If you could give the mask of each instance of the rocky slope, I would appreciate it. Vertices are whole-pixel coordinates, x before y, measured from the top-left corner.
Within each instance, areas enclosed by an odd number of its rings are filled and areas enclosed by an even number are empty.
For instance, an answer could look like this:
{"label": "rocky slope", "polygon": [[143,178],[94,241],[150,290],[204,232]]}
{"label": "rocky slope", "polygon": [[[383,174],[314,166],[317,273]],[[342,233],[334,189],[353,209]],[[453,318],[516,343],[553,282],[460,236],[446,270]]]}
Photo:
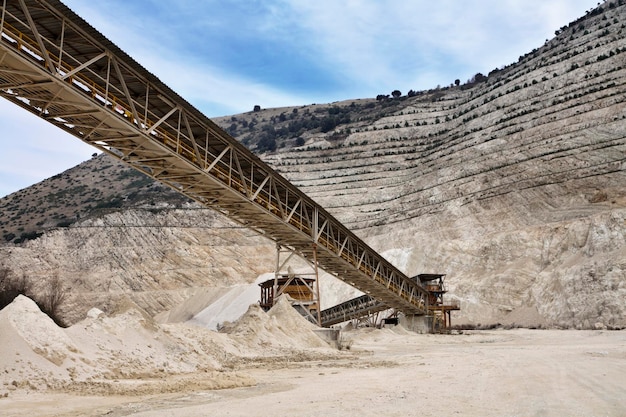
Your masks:
{"label": "rocky slope", "polygon": [[[450,295],[462,303],[455,322],[494,323],[571,327],[626,327],[626,100],[626,9],[622,2],[606,2],[582,18],[560,29],[557,36],[511,65],[476,78],[476,82],[413,94],[409,97],[355,100],[324,105],[262,110],[216,120],[378,250],[403,261],[399,267],[410,275],[422,272],[447,272]],[[139,177],[124,183],[116,182],[126,171],[102,156],[75,168],[83,176],[71,172],[0,200],[0,228],[7,244],[0,249],[0,264],[35,277],[62,276],[85,301],[74,301],[88,309],[115,296],[127,295],[152,314],[172,307],[198,289],[253,281],[259,273],[273,270],[273,245],[221,218],[193,206]],[[71,185],[87,195],[81,202],[59,201],[57,218],[41,205],[63,194]],[[46,226],[56,226],[37,239],[23,242]],[[98,164],[111,165],[97,172]]]}

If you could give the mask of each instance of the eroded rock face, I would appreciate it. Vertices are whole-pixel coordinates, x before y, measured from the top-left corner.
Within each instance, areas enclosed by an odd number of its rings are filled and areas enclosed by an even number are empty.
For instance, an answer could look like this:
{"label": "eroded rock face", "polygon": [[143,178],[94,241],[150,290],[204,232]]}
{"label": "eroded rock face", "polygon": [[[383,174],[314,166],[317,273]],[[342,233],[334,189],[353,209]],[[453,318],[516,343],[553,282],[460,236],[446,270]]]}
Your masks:
{"label": "eroded rock face", "polygon": [[[403,230],[398,230],[392,242],[386,235],[372,236],[371,241],[375,248],[391,244],[402,245],[410,251],[407,270],[422,271],[437,271],[448,273],[449,298],[460,301],[462,311],[453,314],[457,323],[491,324],[496,323],[532,326],[548,326],[590,328],[598,321],[609,327],[623,327],[626,313],[623,301],[626,289],[626,210],[622,208],[549,223],[512,227],[494,216],[478,220],[469,214],[456,220],[465,224],[460,237],[444,237],[448,233],[429,233],[433,224],[423,218],[417,219]],[[479,225],[485,221],[492,221],[493,228],[486,230]]]}
{"label": "eroded rock face", "polygon": [[207,209],[191,206],[183,209],[143,210],[126,210],[79,222],[70,227],[47,232],[44,236],[18,247],[1,247],[0,252],[4,264],[14,271],[20,271],[35,279],[37,287],[43,290],[49,277],[56,275],[62,278],[72,296],[64,306],[64,311],[69,324],[81,319],[94,306],[107,311],[124,297],[129,297],[151,315],[170,309],[204,287],[225,287],[252,281],[260,274],[273,268],[274,245],[250,231],[235,224]]}
{"label": "eroded rock face", "polygon": [[[448,273],[449,297],[460,301],[462,309],[452,322],[497,323],[587,328],[626,326],[626,128],[626,28],[626,5],[587,14],[540,48],[520,58],[518,63],[490,73],[485,83],[430,91],[384,104],[368,99],[294,109],[273,109],[236,116],[237,124],[253,122],[260,133],[264,125],[304,120],[312,115],[350,114],[349,120],[324,134],[317,128],[301,133],[277,153],[260,156],[409,275],[425,272]],[[173,207],[156,210],[128,209],[77,221],[71,228],[57,229],[25,245],[0,248],[4,265],[43,279],[57,273],[78,295],[68,310],[78,317],[95,305],[104,310],[118,294],[130,294],[136,303],[153,315],[191,296],[199,287],[216,287],[253,282],[259,274],[274,270],[274,245],[198,207],[177,202]],[[81,175],[106,191],[107,177],[95,178],[97,169]],[[333,298],[339,300],[344,290],[330,283]],[[115,189],[122,201],[129,201],[123,189]],[[145,184],[144,201],[154,196]],[[255,134],[248,129],[242,138],[245,142]],[[221,121],[230,125],[233,117]]]}

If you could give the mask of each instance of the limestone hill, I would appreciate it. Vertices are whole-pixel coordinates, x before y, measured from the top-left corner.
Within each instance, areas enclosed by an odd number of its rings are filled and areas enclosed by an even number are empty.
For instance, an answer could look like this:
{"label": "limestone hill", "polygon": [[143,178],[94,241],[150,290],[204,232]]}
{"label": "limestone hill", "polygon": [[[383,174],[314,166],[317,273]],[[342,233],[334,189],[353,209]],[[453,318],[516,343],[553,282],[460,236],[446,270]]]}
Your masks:
{"label": "limestone hill", "polygon": [[[394,256],[394,262],[409,275],[425,272],[447,272],[451,297],[461,301],[461,314],[453,321],[572,327],[626,327],[626,162],[626,24],[626,4],[608,2],[559,30],[557,36],[513,63],[466,84],[416,93],[408,97],[353,100],[330,104],[262,110],[215,120],[377,249]],[[89,303],[76,299],[72,310],[90,309],[95,301],[102,310],[113,296],[128,296],[152,315],[167,310],[203,287],[216,287],[253,282],[260,273],[273,270],[273,245],[268,242],[185,200],[104,157],[97,157],[71,170],[0,200],[0,231],[6,243],[0,250],[0,264],[43,280],[54,273],[70,282],[75,293],[88,297]]]}

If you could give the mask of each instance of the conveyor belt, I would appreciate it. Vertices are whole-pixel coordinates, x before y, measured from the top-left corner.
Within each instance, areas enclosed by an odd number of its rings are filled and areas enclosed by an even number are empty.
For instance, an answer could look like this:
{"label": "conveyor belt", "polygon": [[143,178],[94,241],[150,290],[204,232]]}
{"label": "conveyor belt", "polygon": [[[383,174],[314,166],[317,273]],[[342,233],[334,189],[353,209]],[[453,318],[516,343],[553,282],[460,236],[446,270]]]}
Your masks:
{"label": "conveyor belt", "polygon": [[388,306],[407,313],[422,314],[426,313],[427,293],[416,281],[411,280],[372,249],[320,206],[239,143],[59,1],[53,0],[4,0],[2,7],[0,54],[0,95],[73,135],[198,202],[211,208],[318,263],[323,269]]}

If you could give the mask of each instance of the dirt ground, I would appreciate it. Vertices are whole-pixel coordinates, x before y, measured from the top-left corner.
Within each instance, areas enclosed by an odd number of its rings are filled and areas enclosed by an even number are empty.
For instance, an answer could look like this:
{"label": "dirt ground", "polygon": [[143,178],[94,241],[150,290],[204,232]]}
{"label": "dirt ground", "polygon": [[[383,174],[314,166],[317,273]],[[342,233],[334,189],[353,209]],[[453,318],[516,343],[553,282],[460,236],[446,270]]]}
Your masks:
{"label": "dirt ground", "polygon": [[459,335],[416,335],[398,329],[366,330],[344,333],[352,345],[345,357],[324,361],[251,363],[233,371],[254,378],[256,386],[211,391],[183,388],[180,392],[145,396],[85,396],[61,393],[16,392],[0,401],[1,415],[9,416],[253,416],[444,416],[626,416],[626,331],[495,330],[466,332]]}

